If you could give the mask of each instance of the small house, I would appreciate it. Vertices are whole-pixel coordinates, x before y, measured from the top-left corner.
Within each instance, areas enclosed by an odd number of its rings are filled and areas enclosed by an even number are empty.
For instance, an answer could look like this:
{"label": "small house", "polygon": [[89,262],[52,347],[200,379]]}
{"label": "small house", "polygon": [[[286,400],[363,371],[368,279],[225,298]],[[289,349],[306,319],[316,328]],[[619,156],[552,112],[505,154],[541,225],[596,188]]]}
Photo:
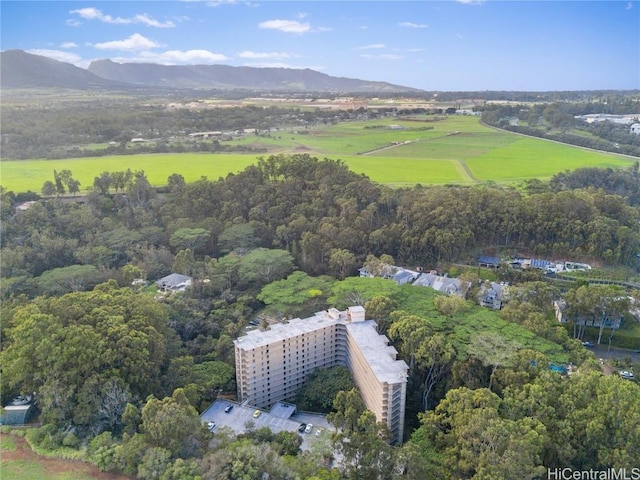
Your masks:
{"label": "small house", "polygon": [[498,310],[502,308],[503,304],[506,299],[507,289],[507,284],[503,283],[489,282],[485,282],[481,287],[479,292],[478,299],[481,306]]}
{"label": "small house", "polygon": [[494,268],[498,268],[498,267],[500,263],[500,257],[495,257],[482,255],[477,258],[477,262],[479,266],[484,267]]}
{"label": "small house", "polygon": [[182,274],[173,273],[156,281],[155,283],[159,291],[166,292],[164,293],[183,291],[193,284],[193,278]]}
{"label": "small house", "polygon": [[19,396],[14,398],[13,400],[3,407],[0,416],[0,425],[24,425],[29,422],[35,411],[35,405],[34,398],[31,394],[24,396]]}

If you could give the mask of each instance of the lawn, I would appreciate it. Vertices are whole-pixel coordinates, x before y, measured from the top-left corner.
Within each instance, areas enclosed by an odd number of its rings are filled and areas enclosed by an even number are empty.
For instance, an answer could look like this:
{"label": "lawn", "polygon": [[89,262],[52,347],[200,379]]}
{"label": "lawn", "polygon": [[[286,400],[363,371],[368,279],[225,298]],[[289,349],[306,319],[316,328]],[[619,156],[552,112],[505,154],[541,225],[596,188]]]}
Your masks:
{"label": "lawn", "polygon": [[[635,159],[595,152],[544,140],[524,137],[482,126],[477,117],[451,116],[443,120],[425,121],[410,121],[391,118],[323,126],[307,130],[273,132],[268,136],[250,135],[242,139],[229,141],[228,145],[244,145],[268,149],[268,154],[222,154],[200,153],[128,155],[55,160],[4,161],[0,163],[0,184],[7,189],[19,192],[29,190],[39,192],[44,182],[53,179],[53,170],[69,169],[81,183],[81,190],[91,186],[94,178],[103,171],[144,170],[153,185],[165,185],[170,174],[181,173],[188,182],[204,177],[214,179],[238,172],[255,163],[257,158],[272,153],[308,153],[313,156],[343,160],[356,172],[365,174],[377,182],[394,186],[484,182],[515,183],[532,178],[547,179],[560,172],[586,166],[619,168],[631,165]],[[388,125],[402,125],[405,130],[389,130]],[[393,143],[401,143],[407,141],[412,142],[387,148]]]}

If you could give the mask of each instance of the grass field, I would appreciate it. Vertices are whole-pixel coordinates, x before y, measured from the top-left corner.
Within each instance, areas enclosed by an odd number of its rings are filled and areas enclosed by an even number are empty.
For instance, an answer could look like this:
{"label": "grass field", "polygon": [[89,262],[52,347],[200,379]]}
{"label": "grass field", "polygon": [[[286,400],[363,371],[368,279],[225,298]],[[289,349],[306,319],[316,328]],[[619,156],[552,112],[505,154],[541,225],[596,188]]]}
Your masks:
{"label": "grass field", "polygon": [[[418,184],[467,184],[487,182],[515,183],[532,178],[547,179],[559,172],[587,166],[620,168],[631,165],[634,159],[584,150],[579,148],[491,129],[480,124],[477,117],[451,116],[435,121],[377,120],[330,125],[307,131],[277,131],[266,137],[250,135],[242,139],[229,141],[231,145],[243,145],[265,148],[271,153],[307,153],[320,158],[342,159],[355,172],[365,174],[376,182],[397,186],[408,186]],[[53,179],[53,170],[69,169],[81,183],[81,190],[91,186],[95,177],[104,171],[144,170],[153,185],[165,185],[170,174],[181,173],[188,182],[204,177],[214,179],[238,172],[257,161],[259,154],[239,154],[185,153],[181,154],[147,154],[52,160],[4,161],[0,163],[0,185],[16,192],[29,190],[39,192],[44,182]],[[385,127],[392,124],[403,126],[404,130],[391,130]],[[376,126],[383,128],[364,128]]]}
{"label": "grass field", "polygon": [[130,480],[129,477],[99,471],[96,467],[82,462],[56,459],[39,456],[33,453],[24,439],[6,434],[0,434],[0,479],[5,480]]}

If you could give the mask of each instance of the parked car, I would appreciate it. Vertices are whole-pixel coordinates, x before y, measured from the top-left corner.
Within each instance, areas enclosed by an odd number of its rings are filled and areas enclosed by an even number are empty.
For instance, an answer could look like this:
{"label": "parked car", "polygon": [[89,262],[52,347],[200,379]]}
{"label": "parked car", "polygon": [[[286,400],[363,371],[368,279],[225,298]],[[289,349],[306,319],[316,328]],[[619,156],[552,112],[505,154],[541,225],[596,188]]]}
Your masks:
{"label": "parked car", "polygon": [[634,374],[632,372],[628,371],[620,371],[619,374],[621,378],[626,379],[632,379],[634,378]]}
{"label": "parked car", "polygon": [[582,343],[584,347],[588,348],[592,348],[596,345],[589,341],[586,341]]}
{"label": "parked car", "polygon": [[298,432],[303,433],[305,430],[307,426],[307,424],[303,423],[301,423],[298,429]]}
{"label": "parked car", "polygon": [[313,428],[313,424],[308,424],[305,429],[305,433],[309,433],[311,432]]}
{"label": "parked car", "polygon": [[230,413],[233,408],[233,405],[228,405],[224,410],[225,413]]}
{"label": "parked car", "polygon": [[209,430],[209,431],[213,431],[216,426],[216,423],[214,422],[208,422],[207,426]]}
{"label": "parked car", "polygon": [[253,415],[253,418],[257,418],[261,415],[261,411],[260,410],[256,410]]}

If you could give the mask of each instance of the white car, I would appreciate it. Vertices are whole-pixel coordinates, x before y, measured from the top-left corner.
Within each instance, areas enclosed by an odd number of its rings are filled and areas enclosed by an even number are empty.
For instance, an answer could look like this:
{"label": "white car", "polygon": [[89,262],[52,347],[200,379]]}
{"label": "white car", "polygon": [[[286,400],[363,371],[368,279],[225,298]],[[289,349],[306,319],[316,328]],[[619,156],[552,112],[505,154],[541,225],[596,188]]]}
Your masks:
{"label": "white car", "polygon": [[208,422],[207,426],[210,431],[213,431],[216,426],[216,423],[214,422]]}
{"label": "white car", "polygon": [[628,371],[620,371],[619,374],[621,378],[626,379],[632,379],[634,378],[634,374],[632,372]]}
{"label": "white car", "polygon": [[305,429],[305,433],[309,433],[311,432],[313,428],[313,424],[308,424]]}

